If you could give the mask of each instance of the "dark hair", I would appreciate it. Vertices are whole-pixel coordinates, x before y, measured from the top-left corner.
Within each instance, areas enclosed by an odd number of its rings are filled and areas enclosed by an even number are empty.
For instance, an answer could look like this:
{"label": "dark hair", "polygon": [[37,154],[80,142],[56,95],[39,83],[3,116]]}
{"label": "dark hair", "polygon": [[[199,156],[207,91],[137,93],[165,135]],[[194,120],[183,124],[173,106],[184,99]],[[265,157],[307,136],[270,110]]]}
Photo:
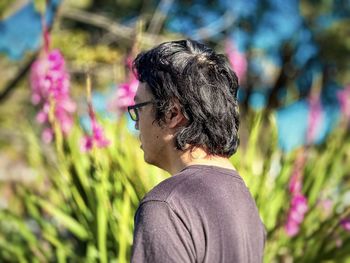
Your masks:
{"label": "dark hair", "polygon": [[146,52],[140,53],[133,62],[133,71],[139,81],[147,83],[157,103],[156,106],[155,119],[160,126],[165,120],[165,114],[172,108],[174,100],[178,100],[183,114],[188,120],[188,124],[177,131],[175,143],[177,149],[184,150],[187,143],[192,147],[199,146],[204,147],[208,154],[217,155],[228,157],[236,152],[239,142],[238,134],[239,124],[239,115],[237,99],[238,80],[227,59],[224,55],[215,53],[211,48],[192,40],[182,40],[164,43]]}

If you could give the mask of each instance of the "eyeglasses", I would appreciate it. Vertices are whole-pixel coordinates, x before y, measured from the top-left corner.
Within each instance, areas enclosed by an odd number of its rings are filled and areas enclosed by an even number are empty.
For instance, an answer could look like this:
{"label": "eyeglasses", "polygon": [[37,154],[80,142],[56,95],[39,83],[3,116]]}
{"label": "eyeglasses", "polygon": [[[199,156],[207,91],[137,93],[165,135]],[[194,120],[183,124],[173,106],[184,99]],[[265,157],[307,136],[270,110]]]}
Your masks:
{"label": "eyeglasses", "polygon": [[146,101],[148,102],[139,103],[132,106],[128,106],[128,112],[130,116],[133,121],[138,121],[139,119],[139,113],[138,111],[140,108],[152,103],[154,103],[154,101]]}

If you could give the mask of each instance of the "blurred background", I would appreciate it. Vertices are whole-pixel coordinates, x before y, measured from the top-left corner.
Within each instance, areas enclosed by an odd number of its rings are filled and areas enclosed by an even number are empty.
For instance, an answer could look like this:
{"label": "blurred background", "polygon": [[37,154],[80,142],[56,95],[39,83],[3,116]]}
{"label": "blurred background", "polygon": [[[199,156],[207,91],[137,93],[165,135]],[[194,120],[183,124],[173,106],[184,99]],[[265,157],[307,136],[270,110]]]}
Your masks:
{"label": "blurred background", "polygon": [[130,69],[131,62],[138,53],[166,41],[189,38],[199,41],[226,55],[239,78],[240,86],[238,97],[240,103],[241,123],[240,132],[241,146],[231,160],[242,176],[256,201],[267,232],[265,262],[350,262],[350,40],[350,0],[260,0],[192,0],[75,0],[2,0],[0,6],[0,262],[129,262],[132,241],[133,216],[140,200],[146,192],[169,175],[144,163],[133,121],[126,115],[126,107],[132,104],[138,83]]}

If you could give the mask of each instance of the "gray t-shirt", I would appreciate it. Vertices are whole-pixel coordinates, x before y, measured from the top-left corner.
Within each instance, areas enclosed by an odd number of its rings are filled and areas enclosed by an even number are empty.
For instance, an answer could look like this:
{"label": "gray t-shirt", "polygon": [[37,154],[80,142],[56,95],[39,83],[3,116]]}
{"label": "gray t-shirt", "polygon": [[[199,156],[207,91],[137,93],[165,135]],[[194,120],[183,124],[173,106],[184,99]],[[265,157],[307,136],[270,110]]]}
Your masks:
{"label": "gray t-shirt", "polygon": [[184,169],[179,173],[163,181],[147,194],[141,202],[135,216],[135,222],[134,241],[131,262],[137,263],[144,262],[158,263],[177,262],[206,262],[210,263],[221,262],[240,262],[245,263],[254,262],[262,262],[265,238],[265,229],[260,219],[256,205],[241,177],[233,170],[213,166],[199,165],[192,165]]}

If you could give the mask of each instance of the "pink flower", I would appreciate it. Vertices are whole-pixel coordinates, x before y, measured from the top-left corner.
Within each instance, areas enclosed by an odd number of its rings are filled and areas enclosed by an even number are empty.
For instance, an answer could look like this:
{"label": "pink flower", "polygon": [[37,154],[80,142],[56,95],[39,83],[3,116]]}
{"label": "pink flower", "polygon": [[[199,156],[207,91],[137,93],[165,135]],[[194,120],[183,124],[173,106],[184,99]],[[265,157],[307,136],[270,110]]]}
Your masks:
{"label": "pink flower", "polygon": [[292,199],[291,205],[293,212],[297,213],[299,215],[303,215],[306,213],[308,209],[307,200],[304,195],[299,194],[295,196]]}
{"label": "pink flower", "polygon": [[304,220],[304,216],[308,209],[307,200],[302,194],[298,194],[294,196],[293,195],[291,202],[291,207],[288,214],[287,222],[285,225],[285,229],[288,235],[292,236],[296,235],[299,231],[299,227],[303,220]]}
{"label": "pink flower", "polygon": [[292,220],[288,220],[284,227],[287,234],[287,235],[292,237],[296,235],[299,232],[299,228],[300,230],[299,224]]}
{"label": "pink flower", "polygon": [[80,144],[80,148],[81,152],[85,152],[83,153],[90,151],[93,147],[93,137],[91,136],[86,136],[88,135],[84,136],[81,140]]}
{"label": "pink flower", "polygon": [[97,147],[101,148],[105,147],[109,145],[110,141],[105,137],[103,128],[95,121],[92,121],[93,131],[93,139],[97,146]]}
{"label": "pink flower", "polygon": [[345,218],[341,220],[340,223],[341,225],[345,230],[350,232],[350,218]]}
{"label": "pink flower", "polygon": [[311,95],[310,99],[309,100],[310,110],[308,123],[307,138],[307,142],[310,143],[314,141],[317,133],[317,131],[320,127],[321,122],[322,124],[323,116],[322,107],[319,96],[317,95]]}
{"label": "pink flower", "polygon": [[243,82],[245,78],[247,70],[247,65],[248,65],[246,56],[245,54],[238,51],[235,46],[233,42],[227,40],[226,45],[226,52],[231,65],[233,70],[235,71],[240,82]]}
{"label": "pink flower", "polygon": [[[65,67],[65,62],[63,57],[59,50],[55,49],[45,55],[34,62],[31,68],[30,78],[32,93],[32,104],[41,106],[42,110],[37,114],[36,119],[39,123],[44,124],[49,127],[51,127],[52,121],[57,121],[60,126],[61,130],[65,135],[69,133],[74,122],[72,115],[76,109],[76,104],[71,98],[69,93],[70,89],[70,84],[69,75]],[[49,120],[49,112],[51,107],[53,107],[53,116],[54,120]]]}
{"label": "pink flower", "polygon": [[51,141],[53,140],[53,134],[54,134],[52,129],[50,128],[45,128],[42,133],[41,137],[43,142],[48,144],[52,142]]}
{"label": "pink flower", "polygon": [[337,92],[337,97],[340,105],[341,111],[344,116],[347,120],[350,120],[350,85],[347,86],[347,87]]}
{"label": "pink flower", "polygon": [[300,173],[300,171],[296,171],[298,172],[294,172],[296,173],[292,175],[289,185],[289,190],[291,193],[300,192],[302,187],[302,184],[300,180],[301,176],[299,173]]}
{"label": "pink flower", "polygon": [[299,232],[300,226],[304,219],[305,214],[308,210],[307,200],[305,196],[301,193],[302,187],[302,170],[304,166],[305,162],[305,156],[303,151],[298,156],[295,162],[294,167],[293,173],[289,185],[289,189],[291,197],[290,206],[288,213],[287,220],[284,227],[286,232],[290,237],[295,236]]}
{"label": "pink flower", "polygon": [[304,166],[306,159],[305,161],[305,156],[303,152],[301,152],[297,157],[297,158],[294,165],[292,175],[289,184],[289,190],[291,194],[292,195],[300,193],[302,189],[302,170]]}
{"label": "pink flower", "polygon": [[105,136],[104,131],[101,125],[97,122],[96,117],[91,104],[89,102],[89,115],[92,127],[92,136],[86,135],[81,139],[80,148],[82,152],[86,152],[91,150],[93,147],[97,146],[98,148],[102,148],[107,147],[110,143],[110,142]]}
{"label": "pink flower", "polygon": [[48,113],[43,110],[39,112],[36,116],[36,121],[41,124],[46,123],[44,122],[48,121]]}
{"label": "pink flower", "polygon": [[108,107],[113,110],[113,109],[120,110],[126,110],[127,107],[133,104],[134,104],[134,99],[139,82],[134,75],[130,75],[132,76],[129,82],[122,83],[118,86],[115,97],[111,102]]}

